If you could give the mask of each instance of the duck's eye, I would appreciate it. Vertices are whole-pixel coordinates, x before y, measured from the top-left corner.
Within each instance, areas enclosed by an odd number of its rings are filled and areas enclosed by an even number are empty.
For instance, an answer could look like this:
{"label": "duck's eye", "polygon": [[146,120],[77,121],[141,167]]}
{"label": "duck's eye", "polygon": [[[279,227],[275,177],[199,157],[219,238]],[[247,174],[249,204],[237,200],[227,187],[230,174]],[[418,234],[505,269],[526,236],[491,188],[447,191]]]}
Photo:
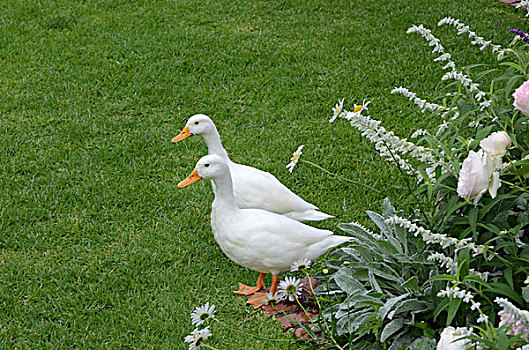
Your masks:
{"label": "duck's eye", "polygon": [[205,167],[209,167],[209,164],[205,164]]}
{"label": "duck's eye", "polygon": [[197,121],[196,120],[195,125],[198,125],[200,123]]}

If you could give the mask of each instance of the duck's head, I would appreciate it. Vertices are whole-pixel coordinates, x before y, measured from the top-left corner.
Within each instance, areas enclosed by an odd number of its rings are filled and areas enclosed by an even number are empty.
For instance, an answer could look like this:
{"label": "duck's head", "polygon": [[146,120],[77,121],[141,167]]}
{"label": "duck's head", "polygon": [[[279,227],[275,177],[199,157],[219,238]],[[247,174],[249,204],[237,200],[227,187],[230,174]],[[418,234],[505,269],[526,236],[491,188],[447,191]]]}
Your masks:
{"label": "duck's head", "polygon": [[228,166],[225,160],[221,157],[217,155],[208,155],[201,158],[196,164],[195,168],[187,178],[181,181],[178,185],[179,189],[180,188],[186,187],[202,179],[214,179],[225,174],[227,172],[229,172]]}
{"label": "duck's head", "polygon": [[197,135],[205,135],[214,132],[216,128],[213,122],[207,115],[201,114],[197,114],[189,118],[185,126],[180,134],[179,134],[171,140],[174,143],[180,142],[190,136]]}

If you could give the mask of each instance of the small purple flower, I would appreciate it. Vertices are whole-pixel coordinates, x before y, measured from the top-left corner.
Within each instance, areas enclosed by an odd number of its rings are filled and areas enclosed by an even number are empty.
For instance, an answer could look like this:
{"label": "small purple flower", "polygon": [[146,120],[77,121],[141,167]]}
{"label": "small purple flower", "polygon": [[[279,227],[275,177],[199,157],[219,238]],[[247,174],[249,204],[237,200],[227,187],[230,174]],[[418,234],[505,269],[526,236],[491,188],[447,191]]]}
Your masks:
{"label": "small purple flower", "polygon": [[527,43],[529,42],[529,35],[523,32],[521,29],[517,28],[515,29],[510,29],[508,32],[514,33],[521,37],[524,42]]}
{"label": "small purple flower", "polygon": [[493,25],[497,27],[498,25],[499,27],[499,23],[497,22]]}

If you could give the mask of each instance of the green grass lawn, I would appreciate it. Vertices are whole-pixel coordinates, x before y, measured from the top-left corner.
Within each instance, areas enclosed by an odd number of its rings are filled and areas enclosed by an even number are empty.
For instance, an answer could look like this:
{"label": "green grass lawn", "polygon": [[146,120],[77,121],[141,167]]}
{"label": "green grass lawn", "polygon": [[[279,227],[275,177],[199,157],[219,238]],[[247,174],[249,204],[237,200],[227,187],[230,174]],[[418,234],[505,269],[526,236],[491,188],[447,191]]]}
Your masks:
{"label": "green grass lawn", "polygon": [[[213,194],[206,180],[183,190],[176,187],[206,152],[205,144],[195,137],[178,144],[169,143],[193,113],[208,113],[215,121],[232,160],[267,170],[304,198],[337,218],[314,225],[336,231],[337,223],[355,221],[366,223],[365,209],[379,210],[382,198],[389,195],[397,207],[402,194],[390,185],[402,182],[397,172],[382,161],[372,145],[342,120],[328,125],[336,99],[346,97],[346,109],[366,98],[371,100],[370,115],[403,136],[435,124],[411,106],[403,97],[389,94],[394,86],[404,85],[429,100],[443,92],[441,64],[433,63],[429,48],[420,36],[405,34],[411,24],[424,24],[432,29],[460,66],[481,61],[484,56],[464,38],[455,37],[453,28],[436,28],[437,20],[449,15],[460,19],[485,37],[503,45],[512,37],[506,30],[526,24],[523,13],[489,0],[293,1],[52,1],[9,0],[0,2],[0,348],[185,348],[183,338],[193,329],[188,313],[207,301],[217,306],[217,319],[211,344],[221,349],[281,349],[298,347],[277,321],[244,305],[244,298],[231,294],[238,282],[253,283],[258,275],[228,261],[214,241],[208,221]],[[300,162],[291,176],[284,167],[299,144],[306,144],[303,157],[339,174],[373,186],[380,194],[334,179]]]}

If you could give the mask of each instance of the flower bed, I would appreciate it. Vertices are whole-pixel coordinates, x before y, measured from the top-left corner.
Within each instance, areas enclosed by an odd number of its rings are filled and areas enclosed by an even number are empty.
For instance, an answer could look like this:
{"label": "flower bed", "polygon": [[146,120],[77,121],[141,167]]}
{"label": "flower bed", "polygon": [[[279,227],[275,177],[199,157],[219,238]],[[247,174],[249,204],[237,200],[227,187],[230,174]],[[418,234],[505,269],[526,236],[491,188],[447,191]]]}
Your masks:
{"label": "flower bed", "polygon": [[[529,347],[529,312],[525,310],[529,301],[529,240],[524,232],[529,228],[528,200],[529,162],[529,84],[528,77],[529,59],[525,33],[515,29],[513,41],[507,48],[485,40],[459,20],[448,17],[439,21],[439,26],[448,25],[469,38],[482,52],[494,55],[501,64],[491,69],[476,65],[458,68],[456,62],[430,30],[421,25],[409,27],[408,33],[421,35],[432,49],[434,63],[441,64],[446,73],[441,78],[453,90],[445,93],[435,102],[430,102],[404,87],[395,87],[391,93],[402,95],[434,119],[442,120],[441,124],[430,130],[416,130],[411,136],[412,142],[385,129],[381,121],[371,118],[368,113],[369,100],[353,106],[352,111],[344,110],[344,99],[339,100],[334,108],[331,123],[344,119],[371,141],[384,159],[397,166],[406,181],[408,196],[417,208],[411,213],[401,212],[385,199],[382,213],[367,212],[377,229],[377,233],[357,223],[340,224],[339,228],[355,239],[352,244],[336,250],[322,271],[314,274],[320,282],[314,300],[320,310],[317,316],[306,313],[312,324],[304,329],[313,342],[324,348],[451,349],[501,349]],[[267,297],[269,302],[284,298],[299,303],[299,280],[287,277],[282,283],[282,294]],[[290,173],[301,159],[303,146],[299,146],[287,167]]]}

